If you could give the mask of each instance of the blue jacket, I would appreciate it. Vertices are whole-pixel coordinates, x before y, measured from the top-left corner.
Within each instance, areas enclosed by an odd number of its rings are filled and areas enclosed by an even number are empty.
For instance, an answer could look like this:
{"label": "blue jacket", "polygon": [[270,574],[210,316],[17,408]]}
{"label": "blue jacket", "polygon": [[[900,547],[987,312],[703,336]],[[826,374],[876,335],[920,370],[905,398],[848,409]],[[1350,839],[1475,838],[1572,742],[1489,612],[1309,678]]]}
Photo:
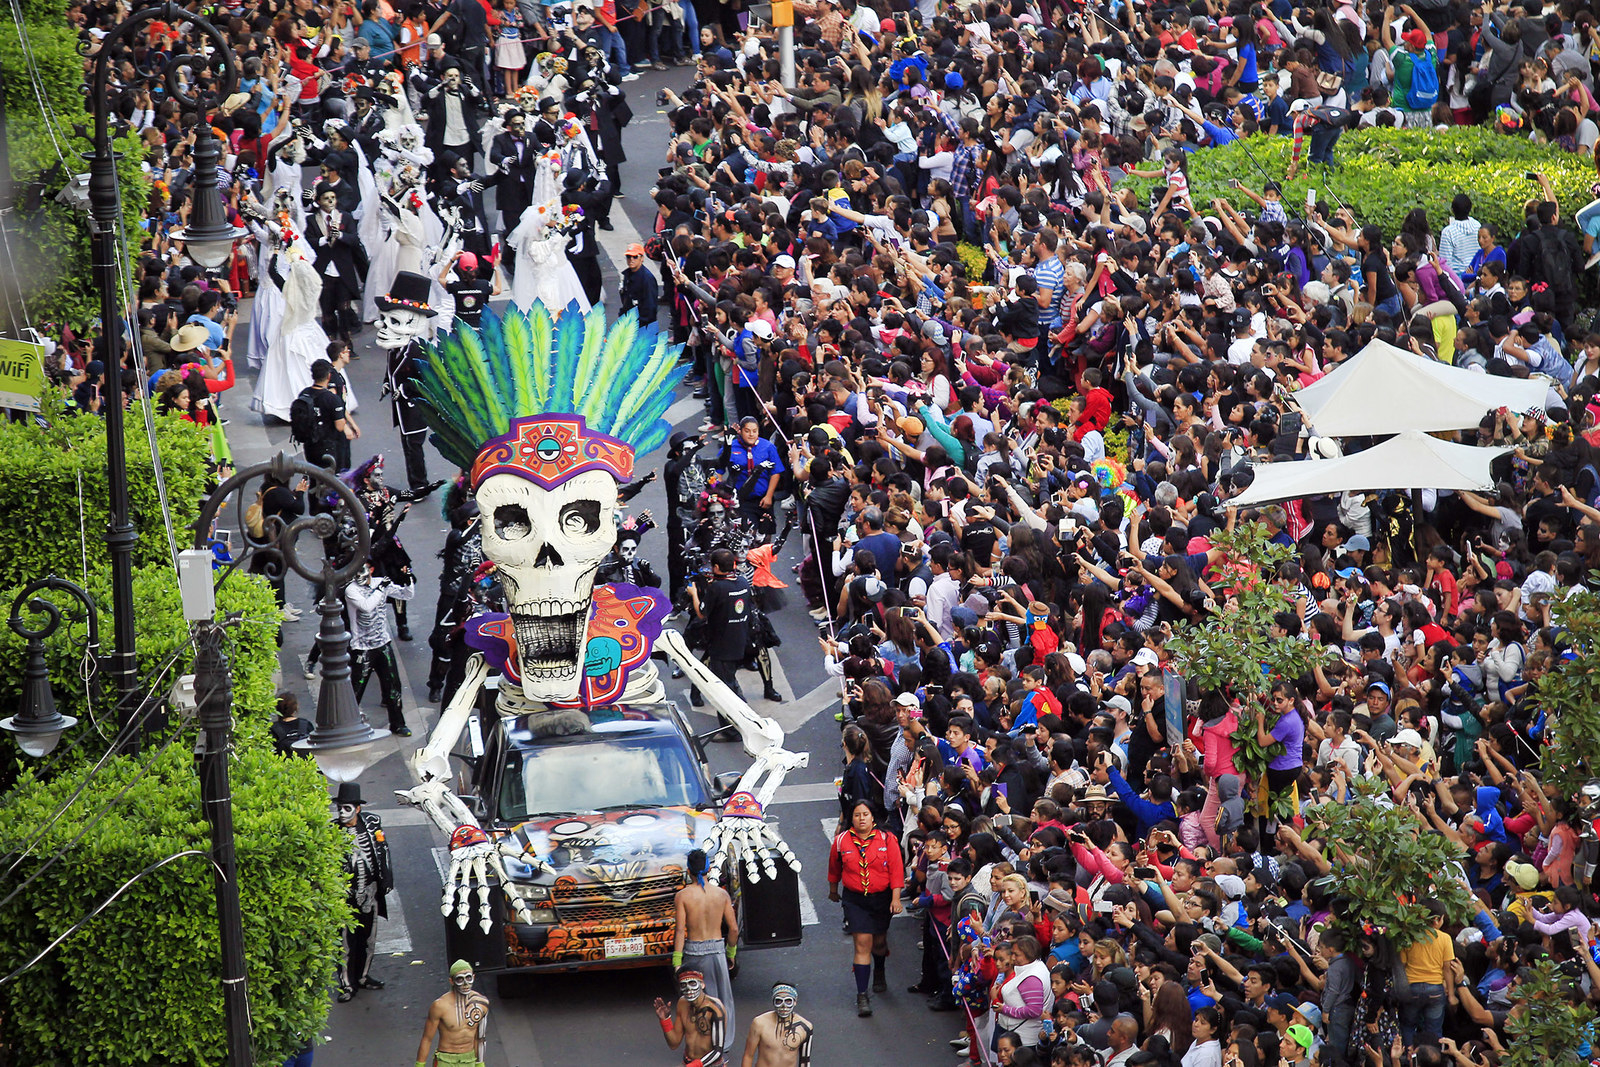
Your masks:
{"label": "blue jacket", "polygon": [[1176,819],[1175,809],[1171,801],[1159,804],[1145,799],[1137,794],[1113,765],[1109,768],[1110,784],[1116,795],[1133,814],[1136,820],[1137,836],[1143,839],[1158,822]]}

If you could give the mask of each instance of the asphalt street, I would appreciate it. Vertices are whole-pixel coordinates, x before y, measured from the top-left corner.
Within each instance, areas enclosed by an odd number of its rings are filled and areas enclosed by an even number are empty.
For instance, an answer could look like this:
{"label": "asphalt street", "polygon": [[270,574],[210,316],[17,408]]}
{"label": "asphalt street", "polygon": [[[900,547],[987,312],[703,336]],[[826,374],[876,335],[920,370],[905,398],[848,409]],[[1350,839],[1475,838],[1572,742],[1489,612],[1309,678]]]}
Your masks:
{"label": "asphalt street", "polygon": [[[957,1032],[956,1015],[930,1015],[922,997],[903,991],[919,977],[919,922],[903,918],[893,923],[889,993],[876,997],[877,1013],[869,1020],[855,1017],[849,946],[837,907],[826,902],[826,853],[838,809],[833,781],[841,767],[837,722],[838,693],[823,671],[814,625],[796,588],[774,620],[784,644],[776,653],[783,704],[754,700],[756,711],[774,717],[789,734],[788,748],[812,753],[810,766],[789,776],[775,806],[781,831],[803,864],[802,882],[805,941],[797,947],[745,952],[736,984],[740,1050],[749,1019],[770,1007],[769,986],[779,978],[799,984],[800,1010],[815,1026],[814,1064],[871,1067],[893,1063],[956,1063],[946,1041]],[[380,921],[374,976],[387,984],[382,991],[363,991],[349,1003],[334,1003],[315,1062],[352,1067],[413,1064],[428,1003],[447,989],[440,868],[444,837],[393,793],[412,784],[400,752],[422,746],[439,710],[426,703],[427,633],[437,595],[438,559],[446,531],[437,496],[414,507],[401,530],[421,584],[411,614],[416,641],[397,645],[412,739],[393,739],[360,784],[369,809],[382,817],[398,874],[388,922]],[[653,998],[675,993],[666,968],[483,982],[493,1001],[487,1067],[564,1067],[601,1062],[680,1064],[681,1056],[667,1049],[650,1006]],[[614,311],[616,280],[624,247],[652,231],[653,206],[648,194],[664,156],[669,124],[653,102],[660,87],[685,88],[690,67],[647,73],[627,87],[636,116],[625,132],[624,198],[616,201],[613,232],[599,232],[609,307]],[[399,440],[387,406],[378,400],[385,362],[369,329],[360,334],[350,375],[362,437],[354,444],[356,461],[380,452],[390,461],[391,481],[401,482]],[[286,424],[265,425],[247,406],[254,376],[241,371],[240,385],[223,399],[236,461],[242,466],[293,448]],[[305,614],[284,628],[281,684],[314,709],[317,683],[302,676],[316,626],[309,587],[292,578],[289,597]],[[736,741],[709,745],[714,772],[742,769],[750,761]],[[680,429],[695,429],[705,414],[686,389],[667,416]],[[631,509],[665,516],[666,500],[658,479],[631,502]],[[667,570],[665,533],[647,534],[640,549],[662,575]],[[787,580],[800,555],[800,537],[794,536],[773,571]],[[668,683],[696,726],[710,731],[714,718],[689,708],[681,682]],[[454,474],[429,447],[429,477],[442,478]],[[383,721],[375,683],[365,696],[371,721]],[[641,458],[639,476],[660,468],[663,452]],[[746,694],[760,693],[760,678],[750,673],[742,680]]]}

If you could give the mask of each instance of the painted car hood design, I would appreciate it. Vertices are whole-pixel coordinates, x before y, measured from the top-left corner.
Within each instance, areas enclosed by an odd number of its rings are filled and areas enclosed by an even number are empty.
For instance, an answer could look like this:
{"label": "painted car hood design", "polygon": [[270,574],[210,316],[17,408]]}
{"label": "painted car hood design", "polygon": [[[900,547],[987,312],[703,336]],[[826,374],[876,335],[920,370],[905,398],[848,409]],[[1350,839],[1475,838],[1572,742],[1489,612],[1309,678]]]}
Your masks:
{"label": "painted car hood design", "polygon": [[697,847],[703,847],[716,820],[715,813],[680,807],[659,807],[612,812],[568,814],[531,819],[516,826],[512,832],[522,845],[556,870],[558,882],[595,883],[624,883],[668,873],[681,877],[686,853]]}

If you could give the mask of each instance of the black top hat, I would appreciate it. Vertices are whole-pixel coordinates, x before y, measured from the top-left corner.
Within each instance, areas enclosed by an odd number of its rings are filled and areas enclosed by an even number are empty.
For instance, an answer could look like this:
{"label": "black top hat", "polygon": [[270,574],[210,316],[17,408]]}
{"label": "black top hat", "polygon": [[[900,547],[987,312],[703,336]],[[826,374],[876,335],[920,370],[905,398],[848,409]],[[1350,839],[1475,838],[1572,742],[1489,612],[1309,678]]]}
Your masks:
{"label": "black top hat", "polygon": [[439,313],[428,304],[431,286],[430,280],[421,274],[402,270],[396,276],[389,293],[376,299],[377,306],[383,311],[408,310],[419,312],[429,317],[434,317]]}
{"label": "black top hat", "polygon": [[340,805],[350,805],[361,806],[365,804],[361,796],[359,783],[347,782],[339,784],[334,803]]}

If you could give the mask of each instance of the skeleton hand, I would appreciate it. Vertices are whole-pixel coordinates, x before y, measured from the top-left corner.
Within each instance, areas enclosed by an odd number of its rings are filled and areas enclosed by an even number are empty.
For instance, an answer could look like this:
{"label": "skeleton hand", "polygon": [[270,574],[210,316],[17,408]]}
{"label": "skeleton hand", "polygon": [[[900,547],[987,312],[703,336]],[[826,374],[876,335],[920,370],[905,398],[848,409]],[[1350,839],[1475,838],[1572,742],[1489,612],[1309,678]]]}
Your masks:
{"label": "skeleton hand", "polygon": [[481,192],[485,187],[485,183],[480,179],[475,179],[465,183],[466,188],[474,192]]}
{"label": "skeleton hand", "polygon": [[465,929],[470,916],[472,891],[476,886],[481,929],[487,935],[491,930],[490,879],[498,880],[520,922],[531,923],[532,917],[516,885],[507,874],[502,857],[518,858],[543,871],[553,873],[547,864],[522,852],[511,839],[502,840],[498,845],[480,828],[472,824],[462,824],[451,834],[451,864],[443,892],[441,911],[447,918],[454,912],[458,928]]}
{"label": "skeleton hand", "polygon": [[798,873],[801,868],[800,862],[781,837],[774,826],[765,822],[761,805],[749,792],[736,792],[725,805],[721,817],[713,830],[714,851],[708,866],[710,876],[719,877],[734,851],[742,854],[748,878],[752,883],[760,881],[764,873],[767,878],[775,878],[778,870],[769,852],[776,850],[791,869]]}

